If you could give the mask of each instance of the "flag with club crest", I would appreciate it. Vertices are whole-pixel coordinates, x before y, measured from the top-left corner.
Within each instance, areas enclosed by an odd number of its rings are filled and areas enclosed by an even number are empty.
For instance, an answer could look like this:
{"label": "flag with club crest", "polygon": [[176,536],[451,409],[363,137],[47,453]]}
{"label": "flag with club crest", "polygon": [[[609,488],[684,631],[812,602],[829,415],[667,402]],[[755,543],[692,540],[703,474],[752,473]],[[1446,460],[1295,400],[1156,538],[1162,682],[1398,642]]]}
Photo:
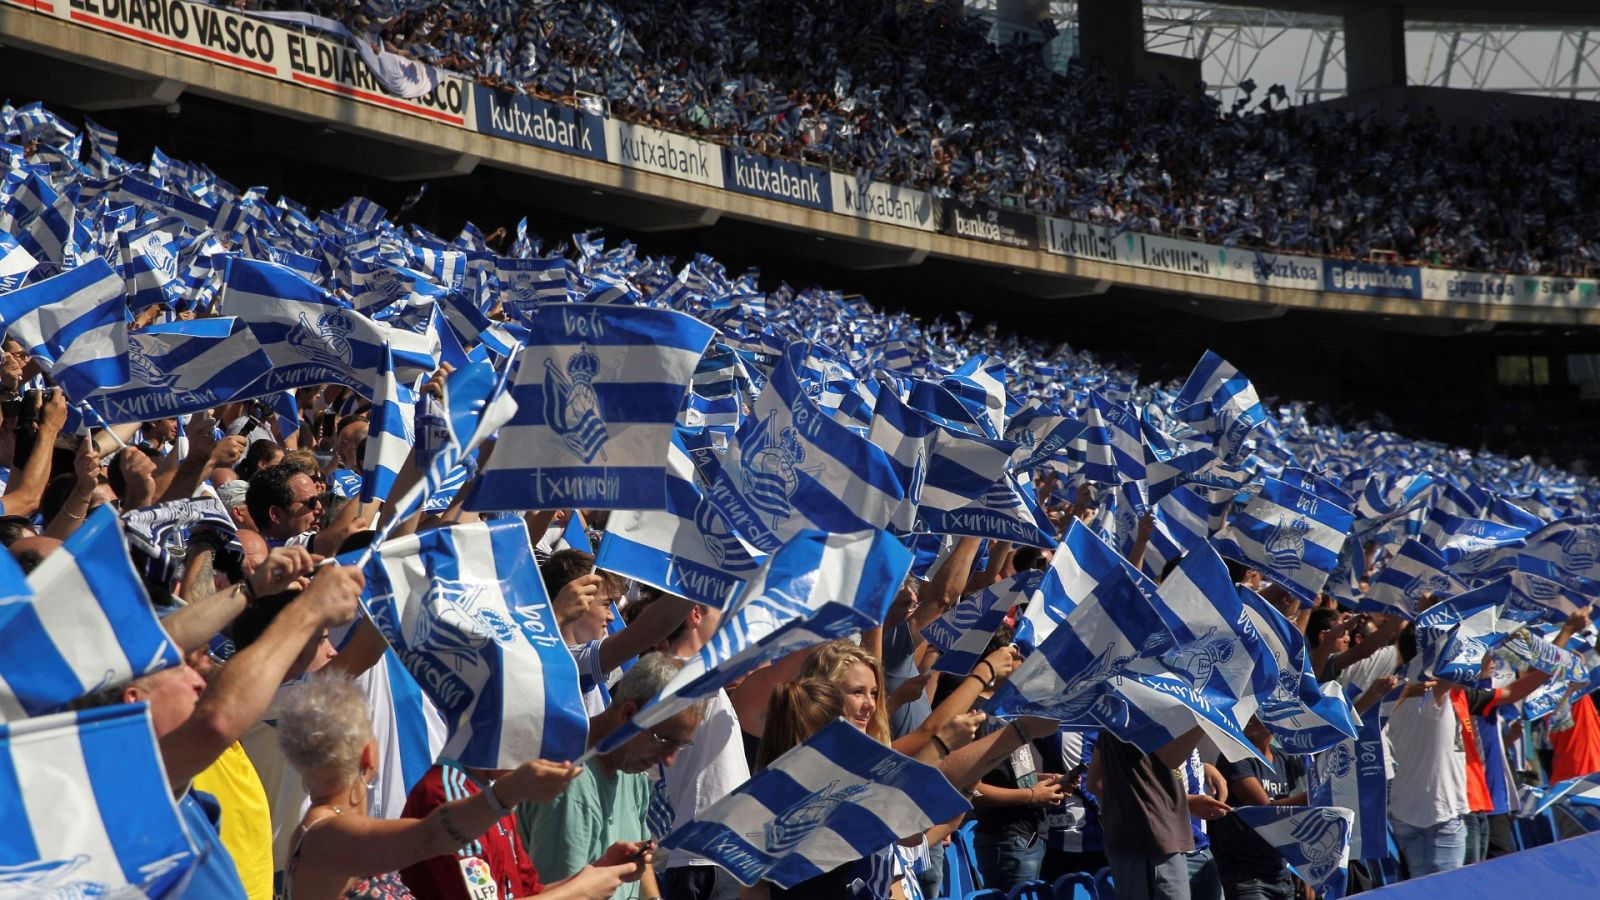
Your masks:
{"label": "flag with club crest", "polygon": [[116,424],[200,412],[235,399],[246,399],[256,392],[249,390],[271,367],[271,360],[238,318],[222,317],[157,324],[127,335],[129,377],[125,383],[92,393],[86,401],[107,423]]}
{"label": "flag with club crest", "polygon": [[1205,495],[1213,493],[1207,489],[1185,485],[1175,489],[1152,505],[1153,517],[1151,534],[1141,563],[1141,571],[1150,578],[1158,578],[1169,561],[1208,543],[1211,532],[1210,522],[1213,517],[1219,517],[1228,500],[1212,501]]}
{"label": "flag with club crest", "polygon": [[1004,438],[1018,445],[1018,449],[1012,460],[1015,470],[1025,472],[1054,460],[1065,461],[1067,450],[1088,426],[1086,422],[1050,411],[1036,408],[1026,408],[1010,420]]}
{"label": "flag with club crest", "polygon": [[1313,807],[1347,807],[1357,813],[1351,836],[1350,856],[1359,859],[1383,856],[1387,851],[1387,784],[1382,714],[1375,706],[1358,724],[1358,734],[1312,756],[1307,769],[1308,799]]}
{"label": "flag with club crest", "polygon": [[933,666],[934,671],[965,675],[973,670],[997,629],[1013,607],[1026,602],[1044,576],[1042,572],[1031,570],[1017,573],[983,590],[963,597],[940,617],[922,630],[922,636],[931,645],[939,649],[941,654]]}
{"label": "flag with club crest", "polygon": [[1232,459],[1251,431],[1267,420],[1267,413],[1250,381],[1227,361],[1208,349],[1190,374],[1172,404],[1171,411],[1174,416],[1213,438],[1218,454],[1225,460]]}
{"label": "flag with club crest", "polygon": [[1004,431],[1007,399],[1005,383],[1008,372],[1005,361],[978,353],[969,359],[956,370],[941,380],[941,385],[964,407],[986,436],[997,439]]}
{"label": "flag with club crest", "polygon": [[1344,897],[1355,813],[1351,809],[1340,807],[1247,806],[1235,808],[1234,814],[1277,850],[1284,861],[1320,896],[1333,900]]}
{"label": "flag with club crest", "polygon": [[582,704],[576,665],[562,639],[521,518],[435,529],[385,542],[365,565],[367,609],[378,628],[440,712],[450,736],[442,754],[468,767],[511,769],[530,759],[571,760],[582,755],[587,739],[587,718]]}
{"label": "flag with club crest", "polygon": [[1311,668],[1311,661],[1302,635],[1295,625],[1253,591],[1239,586],[1237,590],[1247,621],[1243,627],[1253,630],[1275,662],[1278,675],[1276,689],[1266,696],[1258,697],[1260,704],[1256,714],[1273,733],[1286,751],[1297,753],[1316,753],[1357,735],[1354,711],[1335,681],[1321,688]]}
{"label": "flag with club crest", "polygon": [[1417,616],[1415,627],[1417,655],[1411,660],[1407,674],[1410,678],[1437,677],[1461,684],[1476,684],[1484,656],[1517,626],[1502,622],[1501,608],[1508,594],[1508,582],[1502,579],[1486,586],[1437,603]]}
{"label": "flag with club crest", "polygon": [[1019,644],[1027,640],[1036,648],[992,697],[989,709],[1014,714],[1034,714],[1066,720],[1076,719],[1096,698],[1095,686],[1123,672],[1137,658],[1161,654],[1173,648],[1176,641],[1153,603],[1155,588],[1082,523],[1076,519],[1031,600],[1025,628],[1019,626]]}
{"label": "flag with club crest", "polygon": [[1444,558],[1446,570],[1461,578],[1487,578],[1515,566],[1515,554],[1526,545],[1528,533],[1520,528],[1502,525],[1488,520],[1460,517],[1436,507],[1429,512],[1419,540]]}
{"label": "flag with club crest", "polygon": [[663,839],[662,846],[714,860],[747,887],[763,880],[788,888],[882,849],[972,809],[937,769],[886,748],[842,719],[823,728]]}
{"label": "flag with club crest", "polygon": [[1278,684],[1276,661],[1253,628],[1248,627],[1243,605],[1223,560],[1207,545],[1189,552],[1158,586],[1154,605],[1174,636],[1175,646],[1160,655],[1136,661],[1130,670],[1148,676],[1180,680],[1225,715],[1235,728],[1241,729],[1261,703],[1258,698],[1270,696]]}
{"label": "flag with club crest", "polygon": [[178,255],[184,243],[180,237],[185,227],[183,220],[176,217],[166,217],[119,233],[117,237],[122,263],[122,270],[129,308],[136,312],[152,305],[176,306],[186,293],[186,286],[181,280],[178,268]]}
{"label": "flag with club crest", "polygon": [[1353,523],[1353,514],[1332,502],[1280,480],[1265,477],[1260,493],[1230,517],[1229,523],[1212,538],[1220,554],[1256,568],[1306,604],[1314,603],[1328,575],[1334,571]]}
{"label": "flag with club crest", "polygon": [[911,553],[882,530],[830,536],[818,531],[802,531],[771,555],[747,585],[743,599],[696,656],[688,661],[673,679],[628,722],[601,740],[593,752],[606,753],[647,729],[674,716],[759,667],[790,652],[880,625],[911,564]]}
{"label": "flag with club crest", "polygon": [[0,718],[11,720],[56,711],[78,697],[179,664],[182,656],[162,628],[131,561],[116,511],[108,505],[96,509],[63,545],[54,551],[26,578],[8,555],[0,561],[0,590],[7,598],[0,606]]}
{"label": "flag with club crest", "polygon": [[239,316],[271,359],[273,368],[250,390],[263,394],[321,383],[340,383],[371,400],[384,360],[384,345],[388,343],[396,375],[406,381],[431,372],[438,366],[439,338],[430,329],[420,333],[375,322],[360,313],[339,304],[332,295],[288,268],[239,257],[228,257],[223,278],[222,315]]}
{"label": "flag with club crest", "polygon": [[674,433],[667,455],[666,510],[619,511],[611,515],[594,565],[679,596],[725,610],[739,598],[747,580],[767,557],[742,540],[702,492],[681,433]]}
{"label": "flag with club crest", "polygon": [[1561,519],[1550,523],[1531,533],[1520,554],[1549,562],[1563,572],[1593,580],[1600,580],[1600,523],[1573,519]]}
{"label": "flag with club crest", "polygon": [[363,476],[360,502],[385,501],[416,441],[415,432],[416,391],[399,381],[395,374],[391,348],[385,343],[383,359],[373,391],[373,406],[371,411],[366,449],[363,455]]}
{"label": "flag with club crest", "polygon": [[1413,538],[1406,541],[1371,581],[1366,606],[1374,611],[1402,615],[1408,618],[1414,617],[1418,602],[1429,596],[1449,597],[1465,592],[1467,588],[1445,570],[1445,562],[1437,553]]}
{"label": "flag with club crest", "polygon": [[763,552],[771,552],[801,530],[813,529],[836,533],[887,528],[905,497],[905,490],[887,452],[827,416],[805,393],[796,372],[807,356],[806,344],[791,343],[737,434],[724,462],[709,478],[707,494],[738,533]]}
{"label": "flag with club crest", "polygon": [[528,318],[531,332],[511,392],[517,401],[517,412],[501,430],[497,448],[465,502],[468,510],[572,508],[619,509],[666,509],[666,460],[678,412],[682,408],[690,378],[714,330],[684,313],[642,307],[561,303],[543,305]]}
{"label": "flag with club crest", "polygon": [[1185,679],[1134,672],[1142,663],[1136,662],[1128,670],[1093,684],[1081,699],[1063,710],[1062,724],[1076,730],[1105,730],[1147,752],[1154,752],[1199,726],[1225,759],[1233,761],[1260,757],[1259,752],[1232,721],[1229,712],[1214,702],[1214,697],[1192,688]]}
{"label": "flag with club crest", "polygon": [[0,894],[16,898],[183,897],[202,851],[189,833],[169,788],[161,753],[146,704],[137,703],[42,716],[0,725],[0,806],[6,810],[6,826],[0,833]]}
{"label": "flag with club crest", "polygon": [[98,258],[78,267],[4,295],[0,310],[8,334],[22,343],[27,352],[73,401],[81,401],[99,389],[123,384],[129,380],[129,359],[123,282],[105,261]]}

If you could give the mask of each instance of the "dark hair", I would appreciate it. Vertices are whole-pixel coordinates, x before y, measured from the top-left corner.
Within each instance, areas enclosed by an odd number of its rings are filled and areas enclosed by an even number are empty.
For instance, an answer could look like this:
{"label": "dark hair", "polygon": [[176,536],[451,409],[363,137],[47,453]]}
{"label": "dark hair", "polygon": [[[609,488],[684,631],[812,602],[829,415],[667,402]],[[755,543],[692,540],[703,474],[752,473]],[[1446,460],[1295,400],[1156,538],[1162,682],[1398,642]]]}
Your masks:
{"label": "dark hair", "polygon": [[276,442],[266,439],[262,439],[251,442],[243,458],[235,468],[235,472],[240,478],[249,481],[261,468],[263,463],[277,451],[282,450]]}
{"label": "dark hair", "polygon": [[1396,640],[1396,647],[1402,663],[1408,663],[1418,654],[1418,647],[1414,622],[1407,622],[1399,633]]}
{"label": "dark hair", "polygon": [[1236,584],[1242,584],[1245,578],[1245,574],[1249,571],[1250,567],[1243,563],[1224,557],[1223,560],[1228,570],[1230,579]]}
{"label": "dark hair", "polygon": [[246,506],[258,529],[264,529],[270,526],[269,510],[275,506],[287,507],[295,502],[295,495],[288,482],[296,475],[305,473],[298,467],[281,463],[259,471],[250,481],[246,496]]}
{"label": "dark hair", "polygon": [[1338,624],[1342,615],[1340,611],[1335,609],[1317,608],[1312,611],[1307,621],[1305,636],[1310,647],[1314,649],[1320,645],[1324,633]]}
{"label": "dark hair", "polygon": [[299,595],[299,591],[286,591],[260,597],[246,608],[232,623],[230,636],[237,651],[245,649],[259,639],[279,613]]}
{"label": "dark hair", "polygon": [[594,556],[588,552],[572,549],[563,549],[552,554],[540,568],[541,574],[548,596],[553,600],[563,587],[577,578],[590,573],[594,568]]}
{"label": "dark hair", "polygon": [[337,550],[335,555],[348,553],[364,549],[371,545],[377,533],[374,529],[368,529],[356,532],[347,537]]}
{"label": "dark hair", "polygon": [[1024,546],[1014,552],[1012,559],[1014,569],[1019,572],[1037,569],[1041,570],[1047,568],[1048,564],[1044,557],[1044,551],[1039,548],[1028,546]]}
{"label": "dark hair", "polygon": [[44,555],[36,550],[28,550],[13,554],[17,564],[24,574],[31,574],[43,561]]}
{"label": "dark hair", "polygon": [[[1165,582],[1170,573],[1180,565],[1185,555],[1181,554],[1169,560],[1165,563],[1160,573],[1158,582]],[[1236,585],[1239,582],[1235,581]]]}
{"label": "dark hair", "polygon": [[778,685],[769,701],[765,726],[755,757],[755,770],[763,769],[781,755],[804,741],[840,716],[843,711],[844,699],[842,691],[831,682],[820,678],[802,678]]}
{"label": "dark hair", "polygon": [[24,537],[36,536],[38,532],[28,517],[17,515],[2,515],[0,519],[0,546],[9,547],[18,540]]}
{"label": "dark hair", "polygon": [[47,525],[60,513],[75,488],[77,477],[73,472],[55,476],[46,483],[40,499],[39,513]]}

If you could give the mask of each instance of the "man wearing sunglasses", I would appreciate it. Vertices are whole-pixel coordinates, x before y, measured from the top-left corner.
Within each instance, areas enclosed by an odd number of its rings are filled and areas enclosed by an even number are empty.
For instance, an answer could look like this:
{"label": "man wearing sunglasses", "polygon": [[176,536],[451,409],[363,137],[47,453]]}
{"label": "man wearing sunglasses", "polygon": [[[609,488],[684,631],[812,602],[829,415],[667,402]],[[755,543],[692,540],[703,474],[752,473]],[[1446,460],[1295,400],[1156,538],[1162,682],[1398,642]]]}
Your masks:
{"label": "man wearing sunglasses", "polygon": [[322,505],[319,488],[310,476],[292,466],[278,465],[259,472],[250,482],[246,495],[246,506],[259,531],[271,547],[293,544],[309,545]]}

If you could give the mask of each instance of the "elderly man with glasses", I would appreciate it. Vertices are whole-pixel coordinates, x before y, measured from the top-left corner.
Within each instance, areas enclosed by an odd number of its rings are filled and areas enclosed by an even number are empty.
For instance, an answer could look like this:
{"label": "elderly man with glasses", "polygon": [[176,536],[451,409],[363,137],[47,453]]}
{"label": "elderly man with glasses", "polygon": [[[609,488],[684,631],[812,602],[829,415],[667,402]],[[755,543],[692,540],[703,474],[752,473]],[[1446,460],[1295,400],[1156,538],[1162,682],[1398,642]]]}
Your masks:
{"label": "elderly man with glasses", "polygon": [[[611,752],[597,755],[562,795],[546,803],[519,808],[525,844],[542,879],[564,879],[601,856],[615,842],[647,841],[652,837],[645,817],[650,803],[650,781],[645,773],[658,765],[670,766],[679,752],[693,745],[693,738],[704,716],[704,706],[696,706],[643,731]],[[629,720],[679,672],[682,660],[654,651],[641,656],[612,690],[612,701],[603,713],[590,719],[588,744],[593,747]],[[614,896],[620,900],[659,898],[653,871],[647,870],[638,884],[624,884]]]}

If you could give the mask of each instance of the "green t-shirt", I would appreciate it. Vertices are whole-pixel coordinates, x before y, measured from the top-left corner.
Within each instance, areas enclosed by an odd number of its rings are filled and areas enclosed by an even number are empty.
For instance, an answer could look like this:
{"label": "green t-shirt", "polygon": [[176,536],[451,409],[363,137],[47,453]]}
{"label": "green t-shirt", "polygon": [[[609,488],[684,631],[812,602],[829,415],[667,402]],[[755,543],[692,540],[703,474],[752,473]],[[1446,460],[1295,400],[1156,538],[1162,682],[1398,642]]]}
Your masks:
{"label": "green t-shirt", "polygon": [[[596,859],[613,843],[619,841],[642,841],[650,836],[646,822],[650,785],[647,775],[622,773],[610,778],[600,772],[598,765],[591,762],[560,796],[547,803],[522,805],[517,811],[525,845],[543,883],[547,884],[569,877]],[[614,896],[620,900],[638,897],[638,884],[623,884]]]}

